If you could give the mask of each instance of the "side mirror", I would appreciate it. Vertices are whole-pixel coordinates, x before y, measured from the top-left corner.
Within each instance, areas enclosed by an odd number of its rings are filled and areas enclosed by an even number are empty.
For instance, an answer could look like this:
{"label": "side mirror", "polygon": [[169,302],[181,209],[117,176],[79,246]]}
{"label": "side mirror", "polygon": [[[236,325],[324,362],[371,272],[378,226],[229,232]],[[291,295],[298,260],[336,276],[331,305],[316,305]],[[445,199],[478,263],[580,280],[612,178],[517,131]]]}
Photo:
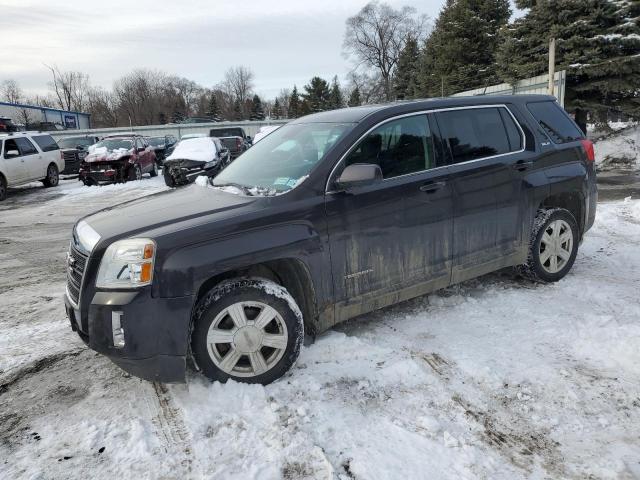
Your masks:
{"label": "side mirror", "polygon": [[18,157],[20,154],[18,150],[7,150],[5,154],[5,158],[11,158]]}
{"label": "side mirror", "polygon": [[353,164],[346,167],[335,183],[337,188],[341,190],[348,190],[355,187],[360,187],[374,184],[382,181],[383,175],[380,166],[375,164]]}

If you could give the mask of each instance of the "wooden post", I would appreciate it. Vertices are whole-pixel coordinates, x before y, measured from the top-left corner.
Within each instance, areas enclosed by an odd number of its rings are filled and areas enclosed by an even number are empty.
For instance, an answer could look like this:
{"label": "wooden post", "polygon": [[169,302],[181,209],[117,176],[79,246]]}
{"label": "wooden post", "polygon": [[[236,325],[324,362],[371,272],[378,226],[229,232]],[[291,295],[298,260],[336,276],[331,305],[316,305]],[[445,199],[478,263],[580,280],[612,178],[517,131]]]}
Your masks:
{"label": "wooden post", "polygon": [[548,76],[549,74],[548,85],[548,95],[554,95],[555,77],[555,38],[551,37],[549,44],[549,65],[548,69],[549,71]]}

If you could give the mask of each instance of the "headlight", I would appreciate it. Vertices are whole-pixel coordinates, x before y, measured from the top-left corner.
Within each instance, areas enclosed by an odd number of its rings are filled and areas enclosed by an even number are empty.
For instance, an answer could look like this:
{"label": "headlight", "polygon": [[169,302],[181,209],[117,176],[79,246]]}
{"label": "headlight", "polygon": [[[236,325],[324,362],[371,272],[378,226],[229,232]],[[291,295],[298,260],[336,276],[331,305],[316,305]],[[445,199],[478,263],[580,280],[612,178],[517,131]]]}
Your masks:
{"label": "headlight", "polygon": [[208,168],[213,167],[217,165],[218,161],[219,160],[215,159],[206,163],[205,162],[204,168]]}
{"label": "headlight", "polygon": [[107,249],[102,259],[96,282],[97,288],[134,288],[151,284],[153,279],[153,272],[155,259],[156,245],[153,240],[146,238],[133,238],[114,242]]}
{"label": "headlight", "polygon": [[78,157],[81,161],[82,160],[87,156],[87,152],[83,151],[79,151],[78,153]]}

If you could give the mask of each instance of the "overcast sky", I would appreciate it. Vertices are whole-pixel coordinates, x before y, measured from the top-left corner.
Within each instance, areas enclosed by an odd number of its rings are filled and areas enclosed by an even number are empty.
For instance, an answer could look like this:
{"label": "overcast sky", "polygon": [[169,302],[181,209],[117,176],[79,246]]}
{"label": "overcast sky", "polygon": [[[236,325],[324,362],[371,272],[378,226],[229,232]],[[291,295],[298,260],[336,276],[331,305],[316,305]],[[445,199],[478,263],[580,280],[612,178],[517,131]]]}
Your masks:
{"label": "overcast sky", "polygon": [[[234,65],[246,65],[255,73],[255,91],[267,98],[274,97],[281,88],[302,87],[314,74],[329,79],[337,73],[342,80],[350,69],[352,63],[342,55],[342,44],[346,19],[367,4],[366,0],[279,0],[275,1],[255,0],[100,0],[0,0],[0,28],[2,43],[0,50],[0,81],[11,78],[17,80],[24,90],[33,93],[46,93],[50,74],[44,64],[56,64],[63,70],[78,70],[89,74],[91,83],[111,88],[114,80],[136,68],[158,69],[189,78],[208,88],[222,80],[225,70]],[[435,19],[445,0],[385,0],[393,6],[409,5]]]}

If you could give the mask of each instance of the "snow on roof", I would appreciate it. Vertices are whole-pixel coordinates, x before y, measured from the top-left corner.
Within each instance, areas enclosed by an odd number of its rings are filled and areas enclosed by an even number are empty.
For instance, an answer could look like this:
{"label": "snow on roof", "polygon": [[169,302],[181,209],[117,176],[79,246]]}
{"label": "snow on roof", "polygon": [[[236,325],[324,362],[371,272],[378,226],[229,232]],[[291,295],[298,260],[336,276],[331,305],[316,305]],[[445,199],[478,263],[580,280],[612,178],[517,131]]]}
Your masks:
{"label": "snow on roof", "polygon": [[215,144],[211,137],[202,137],[200,138],[192,138],[181,140],[177,145],[172,153],[166,160],[172,160],[177,159],[186,160],[203,161],[208,162],[215,158],[217,152]]}

